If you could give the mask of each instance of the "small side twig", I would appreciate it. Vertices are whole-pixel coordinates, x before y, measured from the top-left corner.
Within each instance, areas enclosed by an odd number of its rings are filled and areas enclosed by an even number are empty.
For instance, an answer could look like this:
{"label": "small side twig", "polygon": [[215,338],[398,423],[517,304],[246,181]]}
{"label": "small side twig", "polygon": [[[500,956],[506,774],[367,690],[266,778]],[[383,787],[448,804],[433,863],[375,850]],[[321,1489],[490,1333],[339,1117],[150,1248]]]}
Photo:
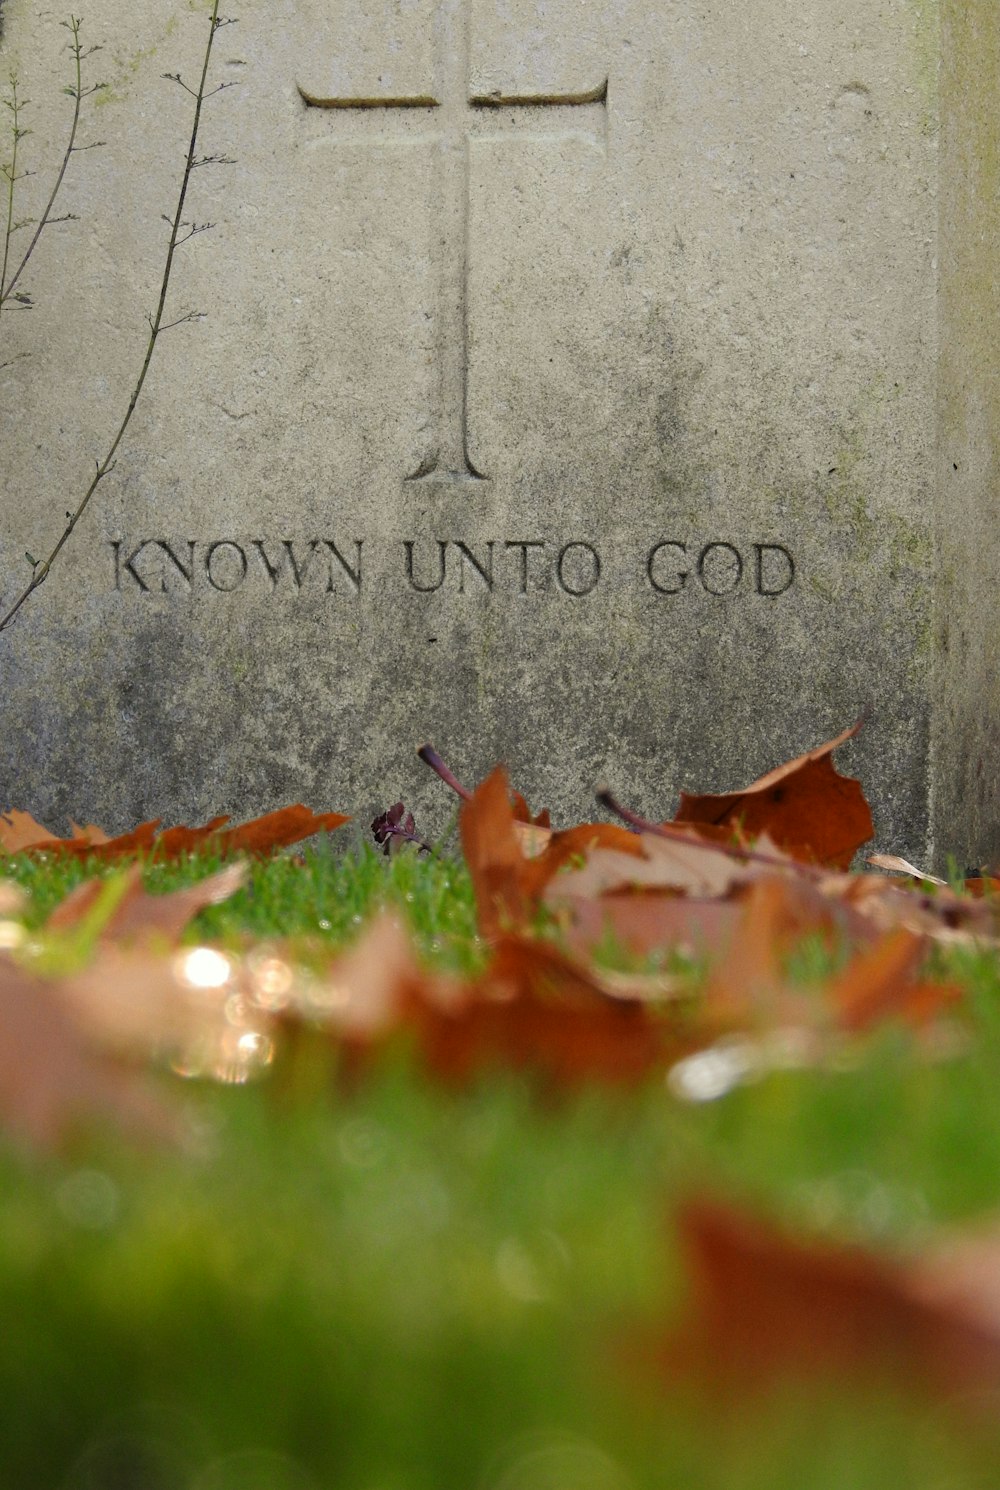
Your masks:
{"label": "small side twig", "polygon": [[206,84],[216,31],[233,21],[218,16],[219,0],[214,0],[200,78],[197,91],[191,89],[176,75],[163,75],[181,83],[196,101],[188,151],[172,225],[156,310],[148,319],[150,330],[144,357],[123,418],[104,458],[96,463],[95,473],[76,509],[68,515],[65,528],[46,559],[40,562],[28,556],[33,568],[31,578],[13,603],[0,619],[0,632],[9,627],[29,597],[47,578],[55,561],[82,517],[101,482],[114,468],[116,453],[127,430],[143,389],[159,336],[162,332],[191,320],[200,319],[203,313],[191,312],[165,325],[163,320],[174,259],[185,223],[183,215],[188,188],[195,162],[202,108],[206,99],[229,85],[220,85],[206,93]]}

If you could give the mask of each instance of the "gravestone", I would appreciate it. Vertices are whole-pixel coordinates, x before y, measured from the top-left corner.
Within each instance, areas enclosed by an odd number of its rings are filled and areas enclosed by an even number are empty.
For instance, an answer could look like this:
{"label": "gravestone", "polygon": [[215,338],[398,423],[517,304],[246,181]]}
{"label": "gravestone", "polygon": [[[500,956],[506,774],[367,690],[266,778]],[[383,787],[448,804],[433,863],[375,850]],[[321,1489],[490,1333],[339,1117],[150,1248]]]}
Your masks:
{"label": "gravestone", "polygon": [[[194,172],[187,216],[216,226],[178,251],[167,320],[207,313],[164,334],[117,463],[46,581],[0,641],[7,765],[1,796],[58,826],[69,815],[119,829],[147,816],[247,815],[295,799],[370,816],[401,795],[433,832],[450,805],[412,753],[427,738],[470,783],[501,758],[530,800],[564,820],[590,814],[598,781],[650,815],[667,815],[679,789],[731,789],[867,713],[866,729],[841,760],[867,784],[884,847],[972,860],[1000,849],[994,746],[1000,328],[996,260],[1000,20],[993,0],[850,0],[793,7],[781,0],[378,0],[245,0],[216,41],[212,79],[233,84],[206,104],[200,149],[236,162]],[[165,72],[196,84],[208,17],[205,0],[91,0],[84,35],[106,48],[86,65],[110,87],[85,109],[83,140],[107,143],[71,158],[61,206],[80,220],[47,229],[25,277],[36,307],[0,317],[3,442],[0,590],[8,603],[57,536],[122,416],[141,361],[189,132],[192,100]],[[5,0],[3,54],[32,100],[23,201],[42,203],[68,123],[66,32],[32,0]]]}

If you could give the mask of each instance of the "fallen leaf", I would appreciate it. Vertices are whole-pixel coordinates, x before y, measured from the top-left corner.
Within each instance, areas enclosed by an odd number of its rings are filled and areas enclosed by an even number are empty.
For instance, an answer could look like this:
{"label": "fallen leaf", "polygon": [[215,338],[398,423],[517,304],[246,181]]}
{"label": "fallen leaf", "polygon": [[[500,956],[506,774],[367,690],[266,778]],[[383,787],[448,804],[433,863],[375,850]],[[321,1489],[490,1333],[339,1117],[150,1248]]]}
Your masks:
{"label": "fallen leaf", "polygon": [[743,907],[735,900],[623,892],[606,894],[596,898],[560,896],[555,909],[563,943],[570,953],[590,954],[610,941],[619,949],[638,957],[669,949],[691,959],[723,956],[743,916]]}
{"label": "fallen leaf", "polygon": [[[226,901],[246,883],[246,864],[234,863],[188,887],[157,895],[146,893],[142,883],[141,868],[135,864],[124,871],[121,889],[111,902],[106,916],[94,930],[102,940],[125,942],[141,939],[155,939],[174,944],[188,924],[203,908]],[[48,931],[65,932],[76,928],[95,911],[102,897],[108,894],[108,881],[97,878],[80,883],[54,910],[45,924]]]}
{"label": "fallen leaf", "polygon": [[462,805],[459,816],[462,849],[473,884],[479,929],[483,936],[492,939],[508,928],[527,924],[532,908],[525,884],[525,859],[517,839],[506,771],[498,766]]}
{"label": "fallen leaf", "polygon": [[1000,895],[1000,879],[995,876],[983,875],[969,878],[964,881],[964,890],[973,897],[997,900]]}
{"label": "fallen leaf", "polygon": [[946,885],[946,881],[928,873],[921,871],[904,858],[895,855],[879,854],[874,854],[867,857],[867,863],[872,866],[893,873],[903,874],[919,882],[932,883],[941,886]]}
{"label": "fallen leaf", "polygon": [[511,789],[511,802],[513,814],[516,822],[524,825],[546,830],[551,828],[551,821],[549,809],[542,809],[537,815],[533,815],[525,798],[518,792]]}
{"label": "fallen leaf", "polygon": [[464,1083],[480,1072],[497,1066],[534,1069],[555,1089],[573,1088],[584,1082],[597,1081],[617,1085],[636,1083],[664,1065],[668,1048],[667,1027],[640,1002],[608,993],[593,974],[540,941],[504,936],[484,974],[450,1007],[425,1005],[416,1012],[419,1046],[431,1071],[443,1081]]}
{"label": "fallen leaf", "polygon": [[929,891],[917,884],[906,884],[882,875],[854,873],[828,877],[821,881],[821,889],[829,899],[840,901],[876,931],[887,931],[901,927],[945,945],[997,945],[1000,928],[1000,902],[970,894],[958,894],[945,885]]}
{"label": "fallen leaf", "polygon": [[961,991],[953,985],[918,980],[917,975],[925,958],[926,940],[903,927],[890,932],[856,955],[843,971],[825,985],[825,997],[843,1027],[850,1031],[864,1030],[881,1020],[898,1017],[915,1024],[924,1023],[961,999]]}
{"label": "fallen leaf", "polygon": [[6,854],[13,854],[21,851],[26,847],[35,845],[53,836],[27,813],[16,810],[12,810],[5,815],[0,815],[0,851]]}
{"label": "fallen leaf", "polygon": [[0,880],[0,917],[6,919],[20,915],[25,908],[27,901],[26,893],[14,881],[6,880]]}
{"label": "fallen leaf", "polygon": [[859,732],[860,723],[825,744],[773,770],[743,790],[735,793],[694,795],[683,792],[674,822],[726,827],[754,838],[765,831],[783,850],[805,861],[847,869],[858,849],[874,835],[871,812],[858,781],[838,774],[831,761],[832,752]]}
{"label": "fallen leaf", "polygon": [[666,1026],[648,1012],[646,1005],[675,995],[676,981],[659,977],[603,977],[540,940],[500,934],[489,965],[477,979],[465,980],[430,972],[418,965],[410,937],[397,918],[384,912],[309,990],[306,1001],[285,1010],[284,1024],[322,1023],[345,1049],[354,1073],[367,1053],[398,1036],[410,1041],[432,1075],[451,1084],[464,1083],[485,1070],[503,1065],[536,1070],[556,1089],[591,1080],[623,1084],[636,1081],[665,1062],[668,1043]]}
{"label": "fallen leaf", "polygon": [[5,816],[0,816],[0,851],[8,855],[23,852],[47,852],[78,857],[113,857],[145,850],[151,846],[158,826],[158,820],[143,823],[130,832],[112,840],[98,828],[81,829],[74,824],[70,839],[63,839],[49,832],[26,813],[11,809]]}
{"label": "fallen leaf", "polygon": [[591,847],[581,868],[565,871],[550,881],[545,892],[545,903],[554,908],[564,901],[597,896],[620,890],[659,890],[705,897],[724,897],[737,885],[747,883],[757,871],[730,852],[693,838],[689,841],[659,838],[652,834],[628,834],[629,849]]}
{"label": "fallen leaf", "polygon": [[40,853],[107,861],[128,855],[154,853],[160,860],[176,858],[204,848],[220,854],[262,854],[286,847],[320,831],[332,831],[350,819],[339,813],[316,813],[298,803],[233,828],[226,828],[228,816],[217,816],[202,827],[194,829],[178,826],[159,833],[160,819],[145,822],[130,832],[111,838],[94,826],[83,828],[74,825],[72,836],[66,840],[50,833],[25,814],[14,810],[0,819],[0,852],[8,854],[21,852]]}
{"label": "fallen leaf", "polygon": [[505,770],[499,766],[463,802],[459,817],[463,853],[473,882],[479,929],[484,938],[493,939],[504,931],[529,925],[535,917],[545,887],[564,866],[603,847],[640,858],[643,852],[638,836],[612,823],[583,824],[557,832],[516,819]]}
{"label": "fallen leaf", "polygon": [[0,1121],[11,1134],[45,1150],[53,1150],[69,1139],[80,1124],[101,1120],[124,1128],[137,1136],[177,1137],[170,1109],[142,1083],[134,1071],[103,1049],[98,1041],[90,1037],[55,988],[15,965],[9,958],[0,956]]}
{"label": "fallen leaf", "polygon": [[326,974],[308,985],[308,998],[303,1010],[308,1017],[320,1021],[347,1039],[368,1042],[386,1037],[403,1023],[408,1002],[432,1003],[447,996],[441,990],[451,987],[450,979],[435,979],[420,968],[409,934],[397,916],[384,910],[368,925],[354,944],[338,956]]}
{"label": "fallen leaf", "polygon": [[815,1023],[820,1006],[803,991],[789,986],[783,963],[795,945],[807,934],[819,933],[831,939],[837,928],[836,912],[808,879],[764,874],[749,885],[741,901],[742,916],[725,953],[712,968],[702,996],[699,1024],[715,1034],[736,1030]]}
{"label": "fallen leaf", "polygon": [[958,1401],[957,1394],[1000,1391],[1000,1240],[951,1241],[916,1258],[877,1254],[860,1246],[797,1236],[770,1221],[729,1204],[705,1198],[688,1201],[680,1210],[678,1226],[691,1291],[686,1315],[655,1357],[671,1379],[692,1378],[719,1391],[727,1402],[755,1395],[780,1380],[875,1376]]}
{"label": "fallen leaf", "polygon": [[[250,855],[265,854],[294,844],[319,832],[332,832],[350,820],[347,816],[334,812],[315,813],[303,804],[296,804],[264,815],[230,829],[222,826],[228,819],[216,819],[204,829],[198,831],[204,834],[204,845],[221,854],[244,853]],[[158,856],[173,857],[180,852],[191,852],[188,847],[178,848],[174,845],[187,830],[178,828],[163,833],[155,846]]]}

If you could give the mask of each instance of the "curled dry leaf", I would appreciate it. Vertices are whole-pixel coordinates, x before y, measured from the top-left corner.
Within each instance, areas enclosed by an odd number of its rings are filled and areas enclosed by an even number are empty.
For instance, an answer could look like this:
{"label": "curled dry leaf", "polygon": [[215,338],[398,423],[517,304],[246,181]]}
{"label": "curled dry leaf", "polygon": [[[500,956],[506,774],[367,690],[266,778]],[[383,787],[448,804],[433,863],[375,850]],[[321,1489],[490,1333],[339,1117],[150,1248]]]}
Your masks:
{"label": "curled dry leaf", "polygon": [[[234,863],[188,887],[157,895],[148,894],[143,887],[140,866],[130,866],[123,874],[120,893],[110,900],[106,917],[96,930],[103,941],[131,942],[142,939],[175,943],[191,920],[205,907],[226,901],[246,883],[247,869],[244,863]],[[70,931],[96,911],[102,896],[106,896],[109,886],[106,880],[92,879],[77,886],[53,911],[45,924],[48,931]]]}
{"label": "curled dry leaf", "polygon": [[24,891],[15,882],[7,880],[0,880],[0,917],[7,918],[19,916],[24,910],[26,903],[26,897]]}
{"label": "curled dry leaf", "polygon": [[932,883],[941,886],[945,885],[946,881],[928,873],[921,871],[904,858],[895,855],[879,854],[868,855],[867,863],[875,868],[879,868],[891,873],[901,874],[920,882]]}
{"label": "curled dry leaf", "polygon": [[808,880],[765,874],[751,882],[740,902],[741,918],[723,956],[715,963],[703,993],[699,1022],[706,1031],[717,1034],[733,1030],[786,1027],[815,1022],[814,1003],[801,990],[790,987],[785,975],[784,960],[805,934],[820,932],[829,938],[836,926],[834,911]]}
{"label": "curled dry leaf", "polygon": [[618,1083],[634,1082],[665,1061],[667,1046],[666,1028],[643,1005],[674,993],[672,981],[648,978],[604,980],[546,943],[510,935],[500,936],[489,964],[478,978],[465,981],[421,968],[407,933],[397,918],[384,912],[309,990],[306,1002],[286,1008],[282,1022],[295,1026],[303,1019],[326,1026],[352,1059],[352,1070],[365,1053],[398,1036],[408,1040],[432,1074],[450,1083],[464,1083],[486,1069],[508,1065],[537,1071],[556,1089],[590,1080]]}
{"label": "curled dry leaf", "polygon": [[385,1038],[406,1021],[408,1008],[449,1001],[454,980],[425,972],[419,964],[409,935],[397,915],[383,911],[368,925],[356,942],[337,958],[328,972],[309,989],[308,1002],[303,1012],[321,1021],[347,1040],[369,1042]]}
{"label": "curled dry leaf", "polygon": [[204,848],[220,854],[244,853],[252,855],[268,853],[293,844],[320,831],[333,831],[350,819],[339,813],[317,813],[298,803],[232,828],[226,828],[229,818],[221,815],[199,828],[176,827],[160,832],[160,820],[147,821],[128,833],[111,838],[93,825],[83,829],[74,825],[72,837],[63,840],[37,824],[28,814],[12,811],[0,818],[0,853],[33,852],[106,861],[133,854],[154,853],[160,860],[180,857]]}
{"label": "curled dry leaf", "polygon": [[839,774],[832,763],[831,753],[858,733],[860,723],[821,746],[773,770],[738,793],[694,795],[682,792],[680,807],[673,821],[736,830],[753,838],[766,831],[777,845],[798,859],[832,867],[848,869],[856,851],[874,835],[871,812],[859,782]]}
{"label": "curled dry leaf", "polygon": [[12,810],[0,817],[0,852],[9,855],[22,852],[46,852],[77,857],[116,857],[150,850],[155,839],[158,822],[154,820],[140,825],[128,833],[111,839],[97,827],[81,828],[74,824],[70,839],[61,839],[40,825],[28,813]]}
{"label": "curled dry leaf", "polygon": [[622,855],[642,856],[639,838],[615,824],[583,824],[557,833],[516,820],[505,771],[499,766],[463,803],[459,817],[463,853],[472,878],[480,933],[491,940],[506,930],[528,926],[536,914],[545,887],[563,866],[602,847],[618,850]]}
{"label": "curled dry leaf", "polygon": [[504,1066],[534,1070],[554,1089],[571,1088],[592,1080],[621,1086],[639,1081],[663,1066],[669,1046],[667,1028],[638,1001],[610,995],[593,975],[543,942],[511,936],[500,938],[488,968],[452,1007],[424,1006],[416,1015],[420,1049],[432,1073],[449,1082],[464,1082],[485,1069]]}
{"label": "curled dry leaf", "polygon": [[506,927],[525,925],[531,914],[531,905],[525,882],[525,859],[516,836],[506,772],[499,766],[477,788],[460,810],[459,820],[462,848],[473,886],[480,932],[487,938],[497,937]]}
{"label": "curled dry leaf", "polygon": [[0,957],[0,1111],[0,1123],[14,1136],[51,1151],[70,1138],[78,1126],[96,1121],[110,1122],[138,1136],[175,1137],[177,1132],[170,1110],[129,1067],[107,1052],[86,1030],[57,989],[16,966],[9,958]]}
{"label": "curled dry leaf", "polygon": [[[916,1258],[880,1255],[861,1247],[798,1236],[750,1212],[716,1199],[691,1199],[680,1211],[679,1228],[690,1288],[687,1316],[654,1355],[669,1377],[693,1378],[716,1390],[729,1402],[760,1393],[778,1380],[875,1375],[943,1397],[1000,1391],[1000,1240],[996,1235],[948,1241]],[[976,1397],[965,1395],[963,1405],[974,1405]]]}
{"label": "curled dry leaf", "polygon": [[417,846],[419,852],[432,853],[432,847],[417,834],[414,814],[406,812],[403,801],[399,801],[374,819],[370,826],[376,844],[382,848],[386,858],[398,851],[407,843]]}
{"label": "curled dry leaf", "polygon": [[854,874],[827,877],[820,886],[828,898],[839,901],[879,932],[903,928],[945,945],[996,945],[1000,936],[1000,902],[970,894],[958,894],[945,885],[928,892],[919,885],[905,884],[882,875]]}
{"label": "curled dry leaf", "polygon": [[575,955],[591,955],[609,940],[634,956],[644,957],[668,949],[689,959],[723,956],[742,918],[742,907],[737,900],[622,892],[607,894],[594,899],[560,898],[554,907],[565,947]]}
{"label": "curled dry leaf", "polygon": [[544,889],[542,902],[557,918],[569,948],[587,952],[609,937],[634,953],[642,954],[671,947],[692,955],[719,954],[729,940],[743,912],[730,894],[753,877],[755,870],[730,853],[700,840],[661,839],[651,834],[627,834],[628,849],[593,847],[581,867],[552,875]]}
{"label": "curled dry leaf", "polygon": [[581,868],[563,872],[547,886],[544,899],[550,907],[625,889],[646,891],[653,890],[704,897],[724,897],[737,885],[748,883],[755,870],[724,849],[696,840],[663,839],[650,834],[630,835],[631,846],[626,853],[620,848],[592,848]]}
{"label": "curled dry leaf", "polygon": [[926,956],[926,939],[900,927],[880,937],[872,946],[857,954],[842,972],[826,984],[825,999],[842,1027],[849,1031],[865,1029],[885,1019],[895,1018],[916,1025],[924,1024],[961,1000],[961,992],[956,986],[919,979],[918,975]]}

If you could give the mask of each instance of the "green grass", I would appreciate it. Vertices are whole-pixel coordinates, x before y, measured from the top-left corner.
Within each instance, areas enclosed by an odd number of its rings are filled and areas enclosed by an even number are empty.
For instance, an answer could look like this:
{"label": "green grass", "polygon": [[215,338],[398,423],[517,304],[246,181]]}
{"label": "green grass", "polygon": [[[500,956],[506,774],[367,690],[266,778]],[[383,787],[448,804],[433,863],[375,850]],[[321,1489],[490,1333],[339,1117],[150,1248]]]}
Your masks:
{"label": "green grass", "polygon": [[[315,1063],[244,1089],[182,1085],[190,1142],[183,1153],[136,1149],[110,1134],[91,1134],[67,1160],[0,1154],[0,1490],[479,1490],[771,1490],[977,1490],[1000,1482],[1000,1429],[969,1427],[867,1388],[799,1394],[727,1412],[625,1366],[621,1342],[661,1330],[680,1306],[682,1286],[669,1219],[672,1201],[695,1186],[743,1196],[799,1226],[887,1245],[917,1245],[932,1226],[1000,1210],[1000,976],[994,956],[950,957],[969,994],[974,1036],[963,1056],[929,1064],[900,1031],[882,1031],[838,1071],[782,1071],[699,1105],[676,1100],[661,1077],[626,1095],[589,1090],[553,1104],[520,1077],[497,1071],[459,1095],[432,1086],[399,1049],[349,1094]],[[191,936],[318,935],[340,943],[386,898],[401,904],[429,957],[451,967],[478,960],[469,879],[457,864],[319,846],[256,867],[247,891],[201,917]],[[12,866],[39,921],[85,870],[17,860]],[[204,861],[150,871],[150,885],[164,890],[215,867]]]}

